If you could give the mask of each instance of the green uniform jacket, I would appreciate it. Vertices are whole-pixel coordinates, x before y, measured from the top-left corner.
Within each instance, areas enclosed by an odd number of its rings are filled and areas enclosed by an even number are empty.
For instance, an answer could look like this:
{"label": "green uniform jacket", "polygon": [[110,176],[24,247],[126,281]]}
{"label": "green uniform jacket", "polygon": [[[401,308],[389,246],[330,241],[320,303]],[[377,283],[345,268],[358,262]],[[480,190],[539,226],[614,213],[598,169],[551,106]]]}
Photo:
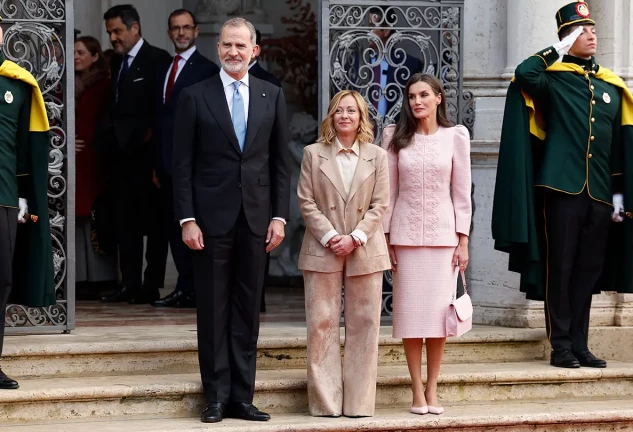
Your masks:
{"label": "green uniform jacket", "polygon": [[22,156],[26,155],[19,167],[21,175],[28,175],[30,181],[21,182],[20,196],[27,199],[30,214],[38,216],[38,221],[19,225],[17,235],[14,259],[14,278],[10,302],[32,307],[46,307],[56,304],[51,235],[48,208],[47,186],[48,182],[49,126],[44,101],[37,82],[29,72],[0,55],[0,76],[17,80],[28,84],[32,91],[28,134],[18,133],[16,147]]}
{"label": "green uniform jacket", "polygon": [[[545,239],[543,208],[543,194],[545,187],[565,193],[578,194],[586,191],[593,199],[612,205],[612,175],[622,175],[622,186],[627,217],[623,223],[612,223],[604,275],[596,290],[633,293],[633,223],[631,219],[633,207],[633,97],[621,79],[603,66],[592,73],[573,63],[554,63],[557,57],[555,50],[551,47],[525,61],[517,69],[517,75],[508,89],[502,130],[492,217],[492,232],[497,250],[509,253],[509,270],[521,274],[521,291],[526,293],[528,299],[544,301],[546,284]],[[562,110],[550,97],[567,98]]]}

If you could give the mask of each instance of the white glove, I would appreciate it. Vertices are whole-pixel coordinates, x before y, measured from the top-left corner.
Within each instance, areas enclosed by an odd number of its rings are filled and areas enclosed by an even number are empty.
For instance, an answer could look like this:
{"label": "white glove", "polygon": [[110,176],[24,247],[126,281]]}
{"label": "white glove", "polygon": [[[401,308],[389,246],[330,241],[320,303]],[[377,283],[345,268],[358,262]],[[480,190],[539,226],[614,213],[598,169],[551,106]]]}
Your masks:
{"label": "white glove", "polygon": [[19,198],[19,205],[18,222],[19,222],[23,223],[27,221],[23,218],[28,211],[28,207],[27,200],[23,198]]}
{"label": "white glove", "polygon": [[614,194],[613,197],[613,204],[614,210],[612,214],[611,219],[615,222],[621,222],[625,219],[619,214],[623,212],[624,212],[623,195],[621,194]]}
{"label": "white glove", "polygon": [[582,34],[584,30],[583,26],[577,26],[575,30],[559,42],[553,45],[553,48],[558,52],[559,56],[566,55],[574,44],[577,38]]}

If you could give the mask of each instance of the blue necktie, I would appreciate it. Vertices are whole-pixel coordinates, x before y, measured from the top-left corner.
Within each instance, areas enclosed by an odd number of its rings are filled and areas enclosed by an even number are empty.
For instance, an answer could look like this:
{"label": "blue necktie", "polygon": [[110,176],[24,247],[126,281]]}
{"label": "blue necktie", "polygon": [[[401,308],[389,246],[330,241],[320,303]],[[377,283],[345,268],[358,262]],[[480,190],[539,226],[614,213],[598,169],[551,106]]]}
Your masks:
{"label": "blue necktie", "polygon": [[244,146],[247,126],[246,128],[245,112],[244,101],[239,91],[241,81],[236,81],[233,83],[234,89],[232,115],[232,121],[234,126],[234,130],[238,140],[241,152],[244,150]]}

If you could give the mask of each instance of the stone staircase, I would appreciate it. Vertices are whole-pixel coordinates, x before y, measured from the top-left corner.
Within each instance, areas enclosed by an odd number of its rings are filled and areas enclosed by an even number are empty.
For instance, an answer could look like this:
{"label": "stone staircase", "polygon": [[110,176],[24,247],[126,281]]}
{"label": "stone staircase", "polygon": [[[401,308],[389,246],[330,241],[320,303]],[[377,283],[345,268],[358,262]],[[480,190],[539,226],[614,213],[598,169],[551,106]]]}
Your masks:
{"label": "stone staircase", "polygon": [[470,431],[633,431],[633,328],[595,328],[591,335],[591,345],[595,352],[610,361],[607,369],[558,369],[547,365],[548,347],[543,330],[478,327],[463,337],[449,340],[439,388],[440,397],[447,410],[442,416],[415,416],[407,412],[410,401],[409,378],[401,342],[390,337],[390,327],[381,328],[376,417],[361,419],[334,419],[312,418],[307,414],[305,329],[299,326],[265,325],[261,329],[255,403],[260,408],[273,414],[273,421],[257,424],[230,419],[215,425],[204,425],[198,419],[203,404],[197,364],[195,328],[184,326],[97,328],[80,329],[70,335],[16,336],[6,339],[3,370],[20,380],[20,390],[0,392],[0,431],[165,431],[220,430],[235,431],[424,431],[447,430]]}

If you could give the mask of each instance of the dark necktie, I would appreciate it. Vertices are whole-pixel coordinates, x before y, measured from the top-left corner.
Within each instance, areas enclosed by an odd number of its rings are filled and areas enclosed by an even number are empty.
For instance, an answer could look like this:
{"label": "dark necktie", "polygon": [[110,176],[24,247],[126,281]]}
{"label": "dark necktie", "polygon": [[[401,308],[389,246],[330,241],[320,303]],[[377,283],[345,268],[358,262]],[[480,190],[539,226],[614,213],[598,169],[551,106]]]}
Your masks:
{"label": "dark necktie", "polygon": [[119,96],[119,91],[120,91],[124,76],[129,72],[130,68],[129,62],[131,58],[132,57],[128,54],[127,53],[124,57],[122,67],[120,72],[118,81],[117,86],[117,90],[116,99],[118,102]]}
{"label": "dark necktie", "polygon": [[165,93],[165,104],[169,101],[176,79],[178,71],[179,62],[182,57],[179,55],[175,55],[174,59],[170,74],[168,80]]}

